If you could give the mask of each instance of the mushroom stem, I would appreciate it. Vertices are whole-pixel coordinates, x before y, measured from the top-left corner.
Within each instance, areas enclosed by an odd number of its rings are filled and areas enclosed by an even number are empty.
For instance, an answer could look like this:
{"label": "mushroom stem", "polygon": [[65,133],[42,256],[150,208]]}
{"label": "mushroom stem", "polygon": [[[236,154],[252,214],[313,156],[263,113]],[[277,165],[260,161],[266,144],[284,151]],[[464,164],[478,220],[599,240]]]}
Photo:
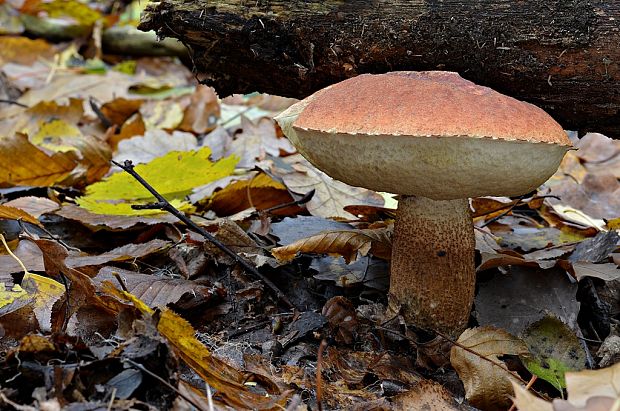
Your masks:
{"label": "mushroom stem", "polygon": [[440,331],[451,336],[457,336],[467,325],[473,300],[475,287],[475,239],[472,220],[467,199],[445,200],[433,200],[425,197],[401,196],[399,203],[394,233],[391,266],[390,299],[400,305],[405,319],[408,323],[424,329]]}

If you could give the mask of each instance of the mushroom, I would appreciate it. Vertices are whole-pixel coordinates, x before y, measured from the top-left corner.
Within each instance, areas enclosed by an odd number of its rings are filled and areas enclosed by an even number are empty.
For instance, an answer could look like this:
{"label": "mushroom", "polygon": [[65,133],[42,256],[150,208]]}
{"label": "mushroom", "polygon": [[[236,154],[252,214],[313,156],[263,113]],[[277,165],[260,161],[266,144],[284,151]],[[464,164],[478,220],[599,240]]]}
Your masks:
{"label": "mushroom", "polygon": [[477,85],[452,72],[411,72],[404,71],[375,75],[360,75],[325,88],[288,108],[276,118],[284,133],[308,161],[332,177],[348,184],[400,195],[393,237],[390,288],[390,301],[398,304],[406,321],[415,326],[456,336],[467,326],[475,289],[475,238],[468,198],[479,196],[514,196],[526,194],[545,182],[557,169],[571,143],[561,126],[540,108]]}

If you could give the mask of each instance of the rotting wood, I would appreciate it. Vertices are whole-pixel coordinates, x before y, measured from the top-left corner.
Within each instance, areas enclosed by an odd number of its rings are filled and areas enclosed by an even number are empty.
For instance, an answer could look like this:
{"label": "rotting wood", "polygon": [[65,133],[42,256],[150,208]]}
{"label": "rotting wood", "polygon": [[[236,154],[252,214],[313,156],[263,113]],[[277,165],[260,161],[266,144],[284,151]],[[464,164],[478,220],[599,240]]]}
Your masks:
{"label": "rotting wood", "polygon": [[221,95],[258,91],[301,98],[324,86],[361,73],[397,70],[452,70],[477,83],[490,86],[501,92],[540,105],[568,129],[598,131],[620,138],[620,3],[600,0],[550,0],[543,3],[532,0],[513,1],[505,0],[443,0],[392,0],[298,0],[250,1],[164,0],[150,5],[143,16],[140,29],[155,29],[160,36],[179,38],[192,50],[194,67],[204,81],[214,86]]}

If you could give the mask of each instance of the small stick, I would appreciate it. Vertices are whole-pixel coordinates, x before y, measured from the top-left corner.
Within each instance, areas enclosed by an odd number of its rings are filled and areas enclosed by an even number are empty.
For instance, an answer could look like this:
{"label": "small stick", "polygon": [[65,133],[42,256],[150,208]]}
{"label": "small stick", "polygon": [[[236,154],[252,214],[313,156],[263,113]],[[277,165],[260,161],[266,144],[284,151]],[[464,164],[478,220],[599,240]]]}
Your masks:
{"label": "small stick", "polygon": [[131,175],[156,198],[159,202],[146,206],[132,206],[132,208],[142,209],[146,208],[153,209],[160,209],[169,212],[180,220],[196,232],[200,234],[240,265],[248,272],[252,274],[266,284],[287,307],[295,310],[296,308],[279,288],[274,283],[261,273],[246,260],[230,249],[211,234],[199,226],[185,215],[174,207],[159,193],[135,171],[131,161],[127,160],[122,164],[114,161],[111,162]]}

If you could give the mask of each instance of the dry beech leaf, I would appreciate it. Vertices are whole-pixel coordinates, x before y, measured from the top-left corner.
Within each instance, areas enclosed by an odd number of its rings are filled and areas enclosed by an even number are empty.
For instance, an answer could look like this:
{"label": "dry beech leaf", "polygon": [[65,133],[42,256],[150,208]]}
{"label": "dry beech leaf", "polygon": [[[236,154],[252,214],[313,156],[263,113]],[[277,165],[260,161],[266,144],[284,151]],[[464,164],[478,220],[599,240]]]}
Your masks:
{"label": "dry beech leaf", "polygon": [[293,153],[296,151],[288,139],[277,135],[274,120],[268,117],[264,117],[259,119],[255,122],[242,115],[241,118],[241,127],[242,131],[236,135],[230,146],[228,155],[235,154],[241,158],[238,167],[243,168],[253,168],[257,162],[265,159],[268,154],[274,157],[279,157],[281,153]]}
{"label": "dry beech leaf", "polygon": [[38,219],[41,215],[54,212],[60,208],[59,204],[47,198],[41,197],[28,196],[22,197],[4,203],[4,206],[13,207],[22,210]]}
{"label": "dry beech leaf", "polygon": [[514,381],[512,381],[512,385],[514,390],[514,396],[513,401],[519,411],[554,411],[553,407],[551,403],[539,398]]}
{"label": "dry beech leaf", "polygon": [[[233,182],[220,190],[214,193],[209,204],[209,209],[213,210],[218,216],[228,216],[242,211],[249,208],[254,208],[258,210],[263,210],[277,205],[289,203],[293,201],[291,195],[283,184],[273,179],[268,175],[264,173],[259,173],[250,176],[242,180]],[[295,213],[293,212],[302,210],[298,207],[288,207],[285,209],[277,210],[276,214],[282,215]],[[203,190],[204,194],[208,191]]]}
{"label": "dry beech leaf", "polygon": [[465,387],[466,397],[471,405],[486,410],[503,409],[510,404],[510,397],[513,391],[510,381],[514,378],[505,365],[498,357],[504,355],[526,355],[529,351],[524,342],[504,330],[491,327],[479,327],[465,330],[457,341],[461,345],[470,349],[480,355],[473,354],[456,345],[451,348],[450,362],[457,372]]}
{"label": "dry beech leaf", "polygon": [[615,398],[620,398],[620,362],[612,366],[597,370],[584,370],[577,372],[567,372],[565,375],[566,384],[569,402],[574,405],[580,407],[584,406],[588,398],[599,396]]}
{"label": "dry beech leaf", "polygon": [[42,226],[40,222],[35,217],[28,213],[18,208],[13,207],[4,205],[0,205],[0,219],[21,220],[35,225]]}
{"label": "dry beech leaf", "polygon": [[198,134],[203,134],[214,129],[220,116],[220,108],[217,96],[213,88],[203,85],[198,85],[190,98],[190,105],[185,109],[183,119],[178,129],[183,131],[192,132]]}
{"label": "dry beech leaf", "polygon": [[196,137],[190,133],[175,131],[171,134],[163,130],[149,130],[142,136],[137,136],[119,141],[116,152],[113,159],[117,162],[121,163],[127,160],[131,160],[134,164],[147,163],[154,159],[165,155],[172,151],[188,151],[197,149],[197,144]]}
{"label": "dry beech leaf", "polygon": [[305,206],[311,215],[328,218],[335,217],[350,219],[354,215],[344,211],[344,207],[351,205],[361,205],[384,206],[384,199],[380,195],[373,191],[357,187],[353,187],[333,179],[326,174],[316,169],[306,161],[299,158],[299,162],[292,165],[295,171],[282,176],[285,185],[293,192],[300,195],[304,195],[314,189],[315,193],[311,200]]}
{"label": "dry beech leaf", "polygon": [[395,396],[392,400],[395,409],[402,410],[448,411],[458,411],[464,408],[457,403],[448,390],[441,385],[431,380],[423,380],[418,383],[410,390]]}
{"label": "dry beech leaf", "polygon": [[64,204],[62,208],[55,213],[65,218],[78,221],[89,226],[102,226],[114,229],[126,229],[140,224],[151,225],[163,223],[173,223],[179,220],[169,213],[163,214],[144,216],[134,215],[136,216],[112,215],[96,214],[77,206],[69,204]]}
{"label": "dry beech leaf", "polygon": [[340,255],[349,263],[356,260],[358,253],[363,256],[367,255],[370,251],[374,256],[385,259],[391,259],[391,241],[392,227],[388,226],[377,229],[343,230],[326,231],[310,237],[296,241],[294,243],[272,249],[272,253],[279,261],[284,262],[292,261],[297,253],[310,253],[321,254]]}
{"label": "dry beech leaf", "polygon": [[119,126],[121,125],[134,114],[138,111],[144,100],[136,99],[117,98],[102,105],[101,111],[106,118],[113,124]]}
{"label": "dry beech leaf", "polygon": [[[76,164],[73,159],[73,155],[66,153],[55,153],[52,155],[48,155],[30,143],[25,135],[21,134],[18,134],[0,139],[0,183],[14,185],[49,186],[65,179],[74,168]],[[21,161],[18,159],[26,159],[29,161]]]}
{"label": "dry beech leaf", "polygon": [[171,303],[177,303],[185,295],[190,295],[196,305],[214,301],[221,297],[218,293],[216,288],[203,285],[194,281],[183,279],[162,277],[153,275],[143,274],[125,270],[117,269],[113,267],[103,267],[94,279],[94,282],[100,284],[104,281],[116,282],[115,273],[122,279],[129,292],[139,298],[146,304],[153,308],[161,308]]}
{"label": "dry beech leaf", "polygon": [[586,277],[592,277],[599,278],[605,281],[611,281],[620,279],[620,267],[614,263],[608,263],[600,264],[581,261],[572,263],[572,267],[575,272],[576,277],[578,281]]}
{"label": "dry beech leaf", "polygon": [[620,362],[610,367],[596,370],[584,370],[576,372],[569,372],[565,373],[566,382],[567,400],[556,399],[552,402],[547,402],[535,396],[513,381],[513,386],[515,395],[514,402],[519,411],[605,411],[612,410],[615,405],[620,403]]}

